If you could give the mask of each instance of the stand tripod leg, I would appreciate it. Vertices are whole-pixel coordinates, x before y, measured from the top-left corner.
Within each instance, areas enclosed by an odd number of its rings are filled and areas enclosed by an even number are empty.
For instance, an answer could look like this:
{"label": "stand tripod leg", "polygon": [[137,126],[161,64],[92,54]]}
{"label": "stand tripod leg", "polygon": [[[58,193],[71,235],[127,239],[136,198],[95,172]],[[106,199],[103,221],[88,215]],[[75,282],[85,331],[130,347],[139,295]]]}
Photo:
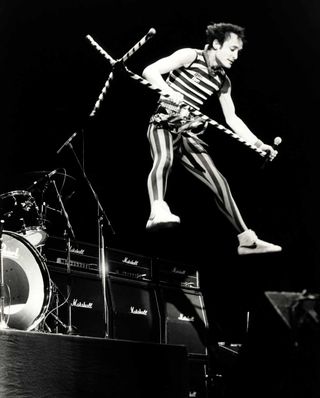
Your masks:
{"label": "stand tripod leg", "polygon": [[72,325],[72,304],[70,300],[71,294],[71,284],[72,280],[71,271],[71,243],[70,236],[67,236],[67,294],[68,314],[68,321],[67,334],[71,335],[76,334],[73,326]]}
{"label": "stand tripod leg", "polygon": [[5,315],[4,311],[5,305],[5,291],[4,272],[3,251],[3,238],[2,234],[3,232],[4,220],[1,219],[0,222],[0,330],[9,328],[5,319]]}
{"label": "stand tripod leg", "polygon": [[[75,331],[74,327],[72,325],[72,305],[70,301],[71,291],[71,284],[68,283],[67,288],[68,306],[68,319],[67,334],[73,335],[76,334]],[[68,278],[69,280],[69,275]]]}
{"label": "stand tripod leg", "polygon": [[[42,326],[42,331],[47,331],[50,333],[57,333],[55,334],[64,333],[68,333],[69,331],[73,331],[73,327],[70,328],[71,323],[71,316],[72,315],[68,314],[68,322],[70,325],[65,324],[60,318],[59,313],[59,309],[67,303],[68,303],[68,297],[65,297],[60,291],[57,285],[51,280],[52,297],[53,301],[52,302],[52,306],[50,310],[46,315],[43,321]],[[49,320],[49,324],[46,322],[49,316],[53,318],[53,324]],[[64,331],[60,331],[60,327],[62,327]]]}

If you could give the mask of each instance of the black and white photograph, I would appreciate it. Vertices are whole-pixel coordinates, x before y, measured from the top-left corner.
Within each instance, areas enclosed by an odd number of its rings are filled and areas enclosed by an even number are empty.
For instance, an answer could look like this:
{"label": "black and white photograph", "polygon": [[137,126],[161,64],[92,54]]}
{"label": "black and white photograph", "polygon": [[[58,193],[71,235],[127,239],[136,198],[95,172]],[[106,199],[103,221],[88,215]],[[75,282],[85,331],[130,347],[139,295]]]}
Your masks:
{"label": "black and white photograph", "polygon": [[315,0],[282,0],[209,2],[113,0],[0,0],[0,130],[1,134],[0,205],[0,398],[78,398],[86,396],[116,398],[258,398],[320,398],[320,282],[319,189],[318,118],[320,99],[319,62],[320,6]]}

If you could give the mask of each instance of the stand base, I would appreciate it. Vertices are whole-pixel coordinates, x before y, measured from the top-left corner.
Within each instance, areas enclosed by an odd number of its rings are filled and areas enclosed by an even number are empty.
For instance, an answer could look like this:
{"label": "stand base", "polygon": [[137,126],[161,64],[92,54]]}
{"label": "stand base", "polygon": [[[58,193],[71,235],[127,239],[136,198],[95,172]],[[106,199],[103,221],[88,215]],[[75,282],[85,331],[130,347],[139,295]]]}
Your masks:
{"label": "stand base", "polygon": [[0,322],[0,330],[10,329],[9,328],[9,327],[5,321],[3,320],[1,321]]}
{"label": "stand base", "polygon": [[67,331],[66,332],[67,335],[79,335],[73,327],[68,327]]}

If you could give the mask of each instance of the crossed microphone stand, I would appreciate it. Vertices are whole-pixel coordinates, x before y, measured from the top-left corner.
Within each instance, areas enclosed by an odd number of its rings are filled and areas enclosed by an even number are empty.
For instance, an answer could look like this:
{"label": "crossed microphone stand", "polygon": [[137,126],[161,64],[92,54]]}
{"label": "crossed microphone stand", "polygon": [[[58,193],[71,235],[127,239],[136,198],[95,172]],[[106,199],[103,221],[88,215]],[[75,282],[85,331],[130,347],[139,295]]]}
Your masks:
{"label": "crossed microphone stand", "polygon": [[[105,337],[109,337],[110,333],[110,317],[108,304],[108,300],[111,296],[110,291],[109,269],[105,255],[104,225],[105,221],[113,234],[116,234],[105,211],[98,196],[93,187],[78,156],[73,147],[72,140],[77,136],[78,132],[74,132],[62,145],[56,152],[58,154],[66,147],[70,148],[86,182],[94,198],[97,205],[97,227],[98,231],[99,263],[99,274],[101,278],[103,302],[104,326]],[[118,61],[113,60],[110,56],[111,63],[114,69],[125,61],[132,55],[148,40],[155,34],[155,30],[150,28],[150,31]],[[112,70],[89,116],[91,120],[95,115],[101,104],[114,76],[114,72]],[[71,305],[69,305],[69,331],[73,332],[71,321]],[[68,262],[70,265],[70,249],[68,252]]]}

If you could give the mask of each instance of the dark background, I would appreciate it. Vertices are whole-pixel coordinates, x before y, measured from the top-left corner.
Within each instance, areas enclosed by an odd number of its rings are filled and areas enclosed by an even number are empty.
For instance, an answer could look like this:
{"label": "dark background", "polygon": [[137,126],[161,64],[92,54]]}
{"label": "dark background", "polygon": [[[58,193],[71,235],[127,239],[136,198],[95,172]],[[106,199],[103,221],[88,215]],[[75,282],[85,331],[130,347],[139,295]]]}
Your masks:
{"label": "dark background", "polygon": [[[190,5],[183,1],[151,1],[53,0],[42,1],[2,0],[0,7],[1,166],[0,171],[0,190],[2,194],[15,190],[31,190],[36,199],[41,196],[41,184],[33,184],[44,175],[38,171],[65,170],[69,176],[63,186],[63,177],[59,174],[54,177],[63,200],[77,240],[97,243],[97,204],[77,162],[83,165],[87,176],[115,232],[105,225],[104,234],[107,246],[179,262],[195,264],[199,267],[202,286],[206,295],[208,311],[213,320],[220,320],[226,334],[242,333],[245,327],[245,312],[256,304],[256,296],[265,290],[319,291],[318,202],[318,106],[319,101],[318,76],[320,9],[315,0],[245,2],[233,1],[224,2],[198,1]],[[170,178],[167,199],[173,211],[181,217],[181,226],[175,230],[150,234],[144,229],[150,211],[146,182],[151,163],[146,133],[149,117],[156,104],[157,94],[122,74],[116,76],[93,118],[89,116],[111,70],[107,60],[85,39],[88,33],[114,58],[119,58],[153,27],[158,33],[127,61],[127,67],[139,74],[148,63],[181,47],[203,48],[205,27],[210,21],[235,23],[246,27],[248,41],[238,61],[228,73],[233,85],[233,97],[238,113],[259,138],[270,144],[277,135],[283,138],[278,157],[264,168],[261,156],[220,131],[209,127],[205,138],[210,145],[210,151],[219,169],[227,178],[245,221],[261,238],[283,246],[283,253],[239,258],[236,252],[238,242],[234,230],[216,209],[211,192],[176,164]],[[65,219],[55,213],[49,213],[47,227],[50,234],[63,235]],[[50,185],[45,192],[45,201],[53,207],[59,209],[56,193]],[[66,146],[58,155],[57,150],[76,131],[72,149]],[[219,108],[213,100],[213,119],[223,123]]]}

